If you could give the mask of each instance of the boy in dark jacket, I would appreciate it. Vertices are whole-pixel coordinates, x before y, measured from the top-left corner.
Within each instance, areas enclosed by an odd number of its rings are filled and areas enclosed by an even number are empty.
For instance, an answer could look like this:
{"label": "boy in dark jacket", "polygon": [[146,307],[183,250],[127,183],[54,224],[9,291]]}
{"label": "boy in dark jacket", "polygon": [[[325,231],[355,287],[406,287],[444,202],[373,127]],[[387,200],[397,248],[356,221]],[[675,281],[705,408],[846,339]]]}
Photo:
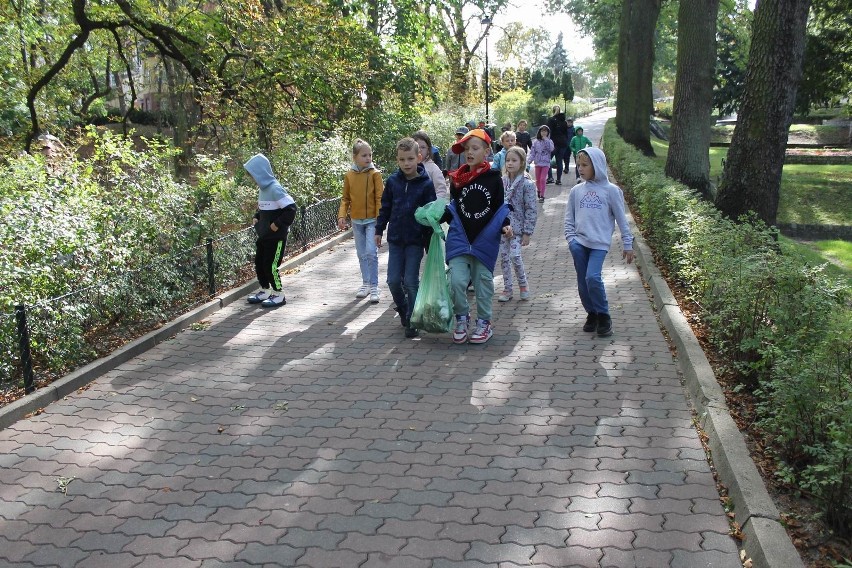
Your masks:
{"label": "boy in dark jacket", "polygon": [[486,159],[491,140],[484,130],[476,129],[471,131],[452,147],[452,151],[463,155],[465,161],[461,167],[450,175],[451,181],[450,192],[452,200],[440,222],[450,222],[446,243],[446,259],[449,266],[451,295],[453,299],[456,321],[453,337],[455,344],[468,342],[470,312],[466,293],[469,281],[473,283],[477,305],[477,317],[475,330],[469,337],[471,343],[486,343],[492,335],[493,272],[498,256],[501,234],[512,237],[513,233],[508,219],[509,208],[504,201],[504,190],[501,173],[491,168]]}
{"label": "boy in dark jacket", "polygon": [[387,282],[407,337],[417,337],[418,330],[410,326],[410,319],[419,286],[420,265],[424,252],[424,244],[431,235],[431,228],[421,225],[415,220],[414,213],[416,209],[436,199],[434,186],[420,161],[420,147],[413,138],[404,138],[397,143],[397,162],[400,168],[386,180],[381,199],[381,206],[377,220],[375,241],[378,248],[382,246],[382,237],[387,226],[389,248],[387,274]]}
{"label": "boy in dark jacket", "polygon": [[260,289],[248,297],[247,301],[252,304],[260,304],[264,307],[275,307],[286,304],[278,269],[283,259],[289,227],[294,221],[297,210],[294,200],[281,185],[273,174],[269,160],[262,154],[256,154],[245,163],[244,167],[259,187],[258,208],[253,218],[253,223],[257,236],[256,245],[255,266]]}

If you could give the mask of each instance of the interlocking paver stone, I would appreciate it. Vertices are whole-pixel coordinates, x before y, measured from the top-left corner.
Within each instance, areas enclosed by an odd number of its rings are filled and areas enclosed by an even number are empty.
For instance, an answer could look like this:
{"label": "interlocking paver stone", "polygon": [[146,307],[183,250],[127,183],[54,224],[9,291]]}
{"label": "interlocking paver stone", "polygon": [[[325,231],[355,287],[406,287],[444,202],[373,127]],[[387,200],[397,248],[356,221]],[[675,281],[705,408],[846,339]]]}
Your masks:
{"label": "interlocking paver stone", "polygon": [[[737,566],[737,545],[727,534],[727,523],[678,372],[636,267],[622,263],[618,235],[603,267],[616,333],[606,340],[579,331],[585,318],[562,228],[568,185],[549,187],[531,244],[524,252],[533,298],[493,304],[495,335],[487,345],[453,345],[446,334],[423,333],[417,340],[405,340],[384,283],[379,305],[356,300],[351,293],[359,269],[352,240],[344,240],[283,275],[289,304],[269,311],[237,301],[206,317],[205,329],[186,330],[104,374],[93,383],[0,432],[0,564],[81,566],[195,567],[230,566],[498,568],[577,566]],[[595,140],[603,121],[593,117],[583,124]],[[66,495],[56,489],[59,476],[74,477]],[[388,258],[382,249],[379,266],[383,280]]]}

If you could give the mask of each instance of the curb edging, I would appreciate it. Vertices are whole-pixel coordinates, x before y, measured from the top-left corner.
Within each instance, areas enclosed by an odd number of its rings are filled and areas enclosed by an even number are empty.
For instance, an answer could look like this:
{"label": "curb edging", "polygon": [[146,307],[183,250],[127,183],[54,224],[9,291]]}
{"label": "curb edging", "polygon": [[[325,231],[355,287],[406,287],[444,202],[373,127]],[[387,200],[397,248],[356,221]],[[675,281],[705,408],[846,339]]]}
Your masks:
{"label": "curb edging", "polygon": [[720,478],[727,488],[734,505],[737,519],[745,536],[742,546],[752,560],[754,568],[805,568],[801,558],[781,523],[780,516],[751,457],[742,434],[731,417],[721,388],[702,348],[661,273],[654,264],[651,250],[644,241],[631,215],[626,211],[633,232],[637,266],[649,287],[655,307],[665,328],[677,349],[677,364],[683,374],[686,388],[695,407],[702,428],[708,437],[708,443],[713,463]]}
{"label": "curb edging", "polygon": [[[213,313],[241,298],[257,286],[257,282],[253,279],[247,283],[226,291],[191,311],[184,314],[156,329],[128,343],[107,355],[86,365],[0,409],[0,431],[53,402],[59,400],[111,370],[146,351]],[[353,232],[349,229],[282,263],[279,270],[283,271],[302,264],[348,239]]]}

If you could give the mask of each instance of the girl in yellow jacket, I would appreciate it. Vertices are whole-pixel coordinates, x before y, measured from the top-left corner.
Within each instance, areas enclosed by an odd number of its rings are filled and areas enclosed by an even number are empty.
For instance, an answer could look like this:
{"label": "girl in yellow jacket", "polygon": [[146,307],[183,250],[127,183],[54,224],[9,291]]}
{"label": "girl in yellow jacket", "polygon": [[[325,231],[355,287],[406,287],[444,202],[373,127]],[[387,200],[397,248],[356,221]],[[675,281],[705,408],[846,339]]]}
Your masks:
{"label": "girl in yellow jacket", "polygon": [[362,285],[355,294],[356,298],[370,297],[370,302],[374,304],[380,301],[378,286],[378,253],[375,241],[376,220],[380,209],[383,184],[381,173],[372,162],[372,150],[369,144],[358,138],[353,145],[353,164],[344,177],[343,193],[339,210],[337,223],[340,230],[346,230],[347,218],[351,219],[357,255],[359,260],[362,279]]}

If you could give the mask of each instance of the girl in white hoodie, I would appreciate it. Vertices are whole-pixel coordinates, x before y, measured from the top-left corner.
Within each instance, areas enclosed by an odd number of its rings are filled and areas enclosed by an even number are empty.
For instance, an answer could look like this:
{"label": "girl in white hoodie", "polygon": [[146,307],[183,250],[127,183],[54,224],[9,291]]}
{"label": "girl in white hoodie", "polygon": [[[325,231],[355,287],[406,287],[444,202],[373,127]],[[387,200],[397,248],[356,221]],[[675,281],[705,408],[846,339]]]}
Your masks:
{"label": "girl in white hoodie", "polygon": [[582,182],[572,188],[569,194],[564,223],[564,233],[576,268],[579,296],[588,317],[582,329],[587,332],[596,332],[599,337],[612,336],[612,324],[602,274],[602,266],[611,244],[614,227],[617,222],[621,233],[623,248],[622,256],[629,265],[635,257],[632,248],[633,237],[626,218],[623,194],[619,187],[608,181],[606,155],[599,148],[591,147],[579,151],[576,160],[578,171]]}

